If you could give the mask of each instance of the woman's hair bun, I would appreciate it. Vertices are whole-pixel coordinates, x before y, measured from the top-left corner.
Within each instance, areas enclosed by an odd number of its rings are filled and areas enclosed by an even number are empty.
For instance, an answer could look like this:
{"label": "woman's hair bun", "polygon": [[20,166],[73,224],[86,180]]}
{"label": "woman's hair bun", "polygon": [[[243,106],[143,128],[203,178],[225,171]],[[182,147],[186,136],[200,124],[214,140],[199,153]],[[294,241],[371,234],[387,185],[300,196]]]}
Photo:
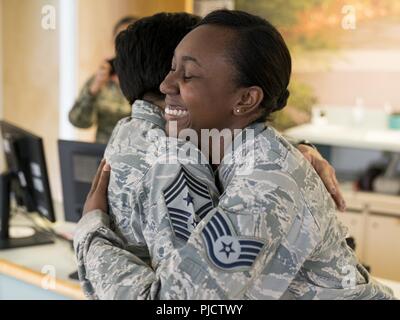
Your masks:
{"label": "woman's hair bun", "polygon": [[276,106],[273,110],[273,112],[278,111],[282,109],[287,105],[287,101],[289,97],[290,93],[288,89],[285,89],[281,95],[277,98],[276,102]]}

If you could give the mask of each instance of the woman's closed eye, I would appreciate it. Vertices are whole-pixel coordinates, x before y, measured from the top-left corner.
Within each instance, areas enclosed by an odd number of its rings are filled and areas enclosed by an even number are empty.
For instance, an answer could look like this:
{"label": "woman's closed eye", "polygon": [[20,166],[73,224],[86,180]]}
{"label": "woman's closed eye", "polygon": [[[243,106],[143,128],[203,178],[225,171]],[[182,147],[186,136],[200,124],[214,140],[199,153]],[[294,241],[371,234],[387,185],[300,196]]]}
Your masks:
{"label": "woman's closed eye", "polygon": [[194,77],[191,75],[184,75],[183,78],[185,81],[190,80]]}
{"label": "woman's closed eye", "polygon": [[[195,78],[195,76],[185,73],[182,69],[183,73],[182,71],[182,77],[184,81],[188,81],[194,78]],[[178,71],[176,69],[176,67],[172,66],[171,66],[169,73],[170,71],[170,73]]]}

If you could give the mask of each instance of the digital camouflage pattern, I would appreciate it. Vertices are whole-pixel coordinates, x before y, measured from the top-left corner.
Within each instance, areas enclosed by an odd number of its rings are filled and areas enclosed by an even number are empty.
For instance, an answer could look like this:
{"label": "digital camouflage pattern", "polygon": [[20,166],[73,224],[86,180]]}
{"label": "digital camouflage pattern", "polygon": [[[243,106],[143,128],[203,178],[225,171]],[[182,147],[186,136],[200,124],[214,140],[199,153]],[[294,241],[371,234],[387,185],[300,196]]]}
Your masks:
{"label": "digital camouflage pattern", "polygon": [[[119,121],[113,132],[104,156],[112,167],[109,186],[108,195],[112,228],[115,232],[115,237],[128,253],[132,253],[143,263],[154,266],[166,256],[169,251],[184,244],[190,233],[182,224],[189,226],[192,230],[199,219],[197,215],[202,218],[217,203],[219,195],[214,183],[210,187],[205,183],[200,182],[203,173],[207,182],[213,177],[211,168],[197,172],[197,168],[188,164],[185,169],[178,163],[152,167],[160,158],[160,150],[158,146],[165,138],[164,129],[165,123],[161,111],[158,107],[144,101],[138,100],[133,104],[131,117]],[[174,223],[174,230],[180,237],[171,237],[171,222],[167,216],[158,214],[166,210],[165,199],[155,199],[150,203],[147,198],[149,193],[160,196],[163,186],[170,183],[180,169],[184,170],[175,182],[182,197],[176,197],[174,188],[169,189],[168,205],[171,210],[176,209]],[[94,290],[95,285],[107,286],[106,282],[100,280],[96,283],[96,276],[90,272],[95,269],[80,264],[79,271],[85,293],[94,299],[102,288]],[[79,263],[87,259],[83,256],[90,247],[95,247],[91,240],[93,235],[86,235],[86,231],[78,232],[75,242],[78,246],[77,254]],[[109,223],[109,216],[104,216],[100,225],[93,221],[88,222],[87,228],[94,231],[105,222]],[[146,241],[145,236],[149,239],[154,239],[158,236],[159,241]],[[161,132],[160,136],[151,134],[157,130]],[[185,217],[178,208],[185,208]],[[169,232],[159,233],[163,227]],[[192,159],[192,162],[197,163],[199,159]],[[88,238],[76,240],[81,236]],[[150,262],[149,251],[153,257]],[[87,229],[82,222],[83,229]]]}
{"label": "digital camouflage pattern", "polygon": [[[166,147],[162,138],[147,134],[151,122],[144,115],[141,130],[134,129],[127,120],[121,121],[105,154],[112,168],[109,190],[111,217],[98,210],[85,215],[79,223],[74,243],[79,266],[79,273],[86,296],[94,299],[393,299],[389,289],[373,281],[357,260],[354,253],[345,243],[346,229],[338,222],[334,203],[317,174],[303,156],[272,128],[257,124],[250,127],[255,133],[255,138],[242,143],[242,134],[235,137],[235,150],[228,152],[218,169],[217,175],[222,193],[220,200],[211,166],[195,163],[202,153],[192,154],[189,163],[161,164],[156,162],[165,154],[171,154],[170,144]],[[143,138],[141,146],[152,145],[147,151],[136,146],[138,137]],[[182,149],[182,143],[177,141],[178,147]]]}
{"label": "digital camouflage pattern", "polygon": [[69,121],[75,126],[79,128],[89,128],[97,124],[96,139],[97,143],[107,144],[108,141],[118,121],[130,115],[131,111],[131,106],[124,96],[118,84],[110,80],[101,90],[96,96],[92,95],[89,90],[89,89],[93,80],[93,77],[86,82],[72,108],[69,113]]}

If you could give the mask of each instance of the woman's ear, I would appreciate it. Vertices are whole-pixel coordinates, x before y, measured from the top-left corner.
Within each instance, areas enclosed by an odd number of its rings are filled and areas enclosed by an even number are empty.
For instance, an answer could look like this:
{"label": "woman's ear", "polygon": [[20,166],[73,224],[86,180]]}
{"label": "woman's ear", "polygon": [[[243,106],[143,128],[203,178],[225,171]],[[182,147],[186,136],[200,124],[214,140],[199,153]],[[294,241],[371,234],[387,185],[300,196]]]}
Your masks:
{"label": "woman's ear", "polygon": [[261,88],[257,86],[253,86],[251,87],[243,88],[239,89],[239,98],[236,104],[233,109],[233,114],[237,116],[248,115],[254,113],[258,108],[264,97],[264,94]]}

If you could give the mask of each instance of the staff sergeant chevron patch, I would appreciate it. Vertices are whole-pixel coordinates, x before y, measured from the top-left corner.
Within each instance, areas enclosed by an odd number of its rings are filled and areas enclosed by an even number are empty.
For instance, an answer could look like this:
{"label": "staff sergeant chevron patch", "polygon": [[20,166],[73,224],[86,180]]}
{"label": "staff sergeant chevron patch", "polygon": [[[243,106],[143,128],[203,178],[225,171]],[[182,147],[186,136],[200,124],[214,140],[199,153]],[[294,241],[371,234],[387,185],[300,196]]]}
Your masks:
{"label": "staff sergeant chevron patch", "polygon": [[265,244],[261,241],[244,237],[238,237],[229,219],[224,215],[217,211],[215,214],[206,225],[202,231],[202,236],[206,246],[208,258],[212,262],[214,266],[220,269],[230,271],[242,271],[249,270],[256,259],[261,250],[264,245]]}

